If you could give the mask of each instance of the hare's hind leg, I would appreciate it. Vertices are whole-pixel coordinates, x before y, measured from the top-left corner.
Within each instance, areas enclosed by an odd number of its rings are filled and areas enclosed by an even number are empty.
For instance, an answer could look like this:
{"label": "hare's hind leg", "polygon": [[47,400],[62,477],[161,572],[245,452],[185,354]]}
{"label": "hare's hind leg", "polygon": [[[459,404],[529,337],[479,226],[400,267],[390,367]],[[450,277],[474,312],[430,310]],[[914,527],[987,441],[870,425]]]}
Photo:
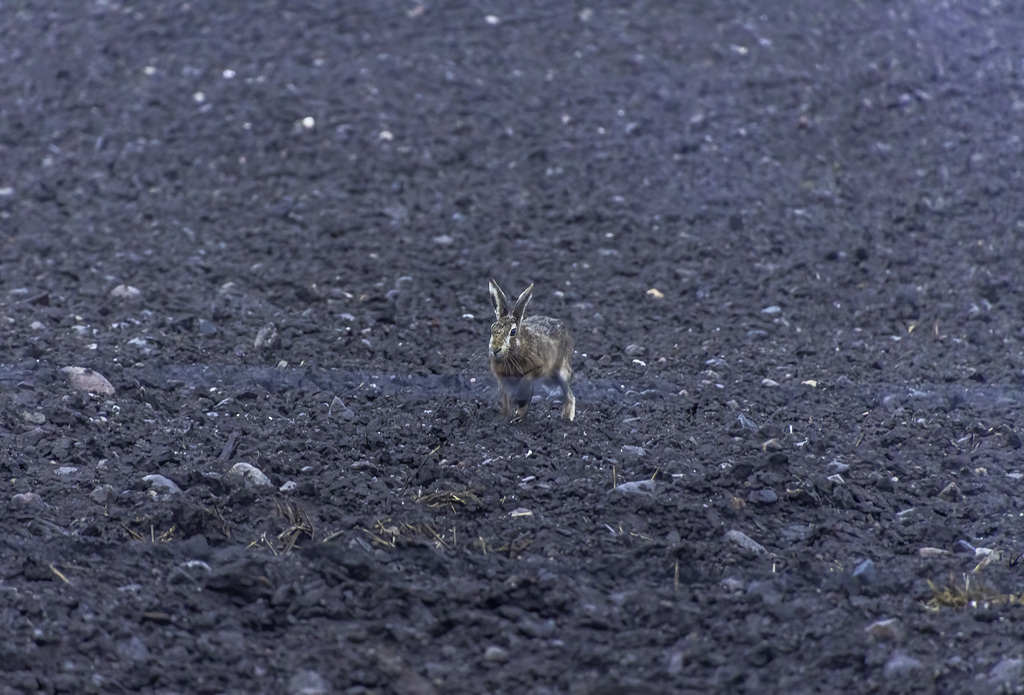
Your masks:
{"label": "hare's hind leg", "polygon": [[559,370],[557,376],[558,383],[565,395],[565,403],[562,410],[562,417],[570,421],[574,420],[575,412],[575,398],[570,385],[572,373],[571,367],[566,360]]}

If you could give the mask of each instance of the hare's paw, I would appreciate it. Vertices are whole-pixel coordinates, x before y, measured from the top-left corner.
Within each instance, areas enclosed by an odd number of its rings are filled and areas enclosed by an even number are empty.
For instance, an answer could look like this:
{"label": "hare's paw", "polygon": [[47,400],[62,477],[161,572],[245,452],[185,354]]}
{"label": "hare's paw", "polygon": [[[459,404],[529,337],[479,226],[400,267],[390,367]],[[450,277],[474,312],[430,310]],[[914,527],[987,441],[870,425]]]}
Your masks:
{"label": "hare's paw", "polygon": [[519,406],[510,421],[510,424],[514,424],[520,422],[525,418],[527,411],[528,406]]}
{"label": "hare's paw", "polygon": [[573,421],[575,416],[575,397],[570,395],[567,399],[562,409],[562,417],[570,421]]}

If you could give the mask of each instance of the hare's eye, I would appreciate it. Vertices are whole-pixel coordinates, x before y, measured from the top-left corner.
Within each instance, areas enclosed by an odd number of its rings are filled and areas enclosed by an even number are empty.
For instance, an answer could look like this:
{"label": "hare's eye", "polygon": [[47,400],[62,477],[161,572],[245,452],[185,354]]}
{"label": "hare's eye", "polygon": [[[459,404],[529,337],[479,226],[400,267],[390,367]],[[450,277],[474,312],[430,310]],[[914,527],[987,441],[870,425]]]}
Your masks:
{"label": "hare's eye", "polygon": [[510,330],[509,334],[510,336],[511,337],[516,335],[516,327],[513,326]]}

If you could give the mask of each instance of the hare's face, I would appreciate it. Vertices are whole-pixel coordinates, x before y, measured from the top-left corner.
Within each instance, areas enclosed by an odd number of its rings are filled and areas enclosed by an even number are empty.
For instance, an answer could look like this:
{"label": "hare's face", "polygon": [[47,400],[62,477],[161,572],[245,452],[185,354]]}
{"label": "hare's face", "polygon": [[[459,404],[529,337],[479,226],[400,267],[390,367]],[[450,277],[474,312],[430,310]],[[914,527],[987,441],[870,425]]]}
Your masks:
{"label": "hare's face", "polygon": [[492,359],[505,359],[514,349],[518,342],[516,334],[518,329],[517,323],[511,316],[505,316],[493,322],[491,326],[490,351]]}

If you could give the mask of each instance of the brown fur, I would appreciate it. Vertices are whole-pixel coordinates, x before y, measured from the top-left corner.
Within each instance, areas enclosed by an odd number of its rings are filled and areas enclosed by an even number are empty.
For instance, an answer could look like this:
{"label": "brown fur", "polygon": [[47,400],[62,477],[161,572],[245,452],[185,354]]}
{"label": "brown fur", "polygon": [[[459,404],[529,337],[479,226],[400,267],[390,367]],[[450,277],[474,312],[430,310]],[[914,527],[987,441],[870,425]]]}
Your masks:
{"label": "brown fur", "polygon": [[501,392],[502,413],[507,415],[515,401],[516,409],[511,421],[516,422],[523,419],[531,401],[536,380],[552,381],[558,384],[565,398],[562,414],[567,420],[573,420],[575,415],[575,399],[570,386],[572,374],[571,364],[574,342],[565,324],[560,320],[543,316],[525,317],[525,309],[532,296],[533,284],[529,286],[512,305],[495,281],[491,279],[489,289],[496,318],[492,325],[489,352],[491,369],[497,378]]}

